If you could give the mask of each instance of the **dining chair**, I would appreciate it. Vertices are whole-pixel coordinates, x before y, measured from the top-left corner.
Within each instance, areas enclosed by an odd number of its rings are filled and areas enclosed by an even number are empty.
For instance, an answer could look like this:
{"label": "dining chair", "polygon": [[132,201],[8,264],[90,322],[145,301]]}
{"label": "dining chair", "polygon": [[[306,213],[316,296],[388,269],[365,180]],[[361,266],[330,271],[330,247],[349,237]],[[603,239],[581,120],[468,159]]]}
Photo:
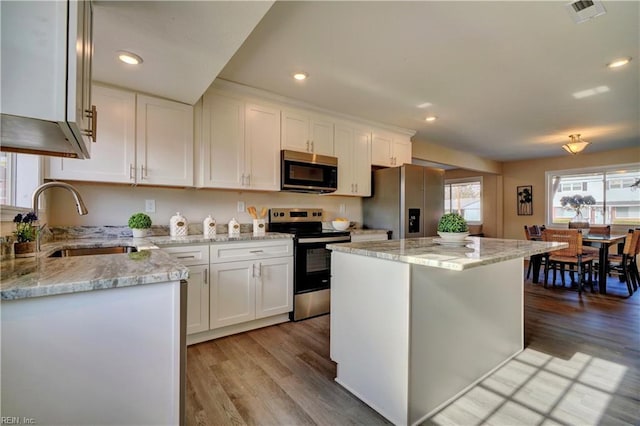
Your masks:
{"label": "dining chair", "polygon": [[640,249],[640,230],[636,230],[630,229],[625,239],[624,247],[621,254],[609,254],[608,259],[608,271],[610,275],[614,273],[625,280],[630,297],[640,284],[640,278],[635,260]]}
{"label": "dining chair", "polygon": [[609,225],[601,225],[603,226],[597,225],[598,226],[594,225],[590,226],[589,231],[588,233],[594,235],[610,235],[611,233],[611,226]]}
{"label": "dining chair", "polygon": [[576,229],[545,229],[542,233],[543,241],[552,242],[564,242],[568,244],[568,248],[563,249],[551,252],[546,255],[546,260],[544,272],[545,276],[544,287],[547,288],[549,270],[553,268],[553,285],[555,288],[556,276],[556,271],[560,271],[563,287],[565,284],[564,278],[565,266],[571,268],[575,267],[578,275],[577,285],[580,294],[585,280],[585,275],[588,275],[588,281],[592,292],[594,292],[593,281],[593,265],[598,256],[591,253],[583,253],[582,234],[580,230]]}
{"label": "dining chair", "polygon": [[[526,240],[538,240],[542,237],[540,228],[536,225],[528,226],[524,224],[524,231]],[[529,258],[529,262],[526,277],[526,279],[529,279],[533,268],[533,256],[539,256],[541,260],[541,266],[545,265],[544,264],[544,255],[534,255]]]}

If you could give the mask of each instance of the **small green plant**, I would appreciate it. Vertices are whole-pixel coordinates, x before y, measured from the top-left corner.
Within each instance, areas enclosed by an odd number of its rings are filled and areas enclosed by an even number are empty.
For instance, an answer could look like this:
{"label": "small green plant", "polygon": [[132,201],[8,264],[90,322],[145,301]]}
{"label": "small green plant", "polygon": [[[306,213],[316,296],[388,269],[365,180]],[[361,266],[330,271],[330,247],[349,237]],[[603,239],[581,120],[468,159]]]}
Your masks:
{"label": "small green plant", "polygon": [[129,228],[136,229],[147,229],[151,227],[152,221],[150,217],[147,214],[139,212],[134,214],[129,218],[128,223]]}
{"label": "small green plant", "polygon": [[37,236],[38,228],[34,224],[38,219],[35,213],[32,211],[23,215],[22,214],[18,214],[14,217],[13,222],[16,223],[16,230],[14,234],[16,237],[16,241],[20,243],[24,242],[28,242],[35,241]]}
{"label": "small green plant", "polygon": [[462,216],[456,213],[445,213],[440,219],[438,224],[437,231],[442,232],[451,232],[455,233],[462,232],[468,232],[468,227],[466,221]]}

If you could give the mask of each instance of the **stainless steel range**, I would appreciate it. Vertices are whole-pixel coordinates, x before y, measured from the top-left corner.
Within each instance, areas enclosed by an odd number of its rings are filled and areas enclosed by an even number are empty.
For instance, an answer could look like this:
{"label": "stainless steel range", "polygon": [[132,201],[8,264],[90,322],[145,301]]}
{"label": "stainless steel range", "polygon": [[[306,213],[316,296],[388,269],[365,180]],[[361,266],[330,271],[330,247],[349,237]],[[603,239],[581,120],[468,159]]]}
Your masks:
{"label": "stainless steel range", "polygon": [[325,248],[328,243],[350,242],[350,233],[346,231],[322,230],[323,209],[286,208],[270,209],[269,216],[269,231],[290,233],[295,235],[294,242],[294,309],[290,319],[295,321],[329,313],[330,308],[331,252]]}

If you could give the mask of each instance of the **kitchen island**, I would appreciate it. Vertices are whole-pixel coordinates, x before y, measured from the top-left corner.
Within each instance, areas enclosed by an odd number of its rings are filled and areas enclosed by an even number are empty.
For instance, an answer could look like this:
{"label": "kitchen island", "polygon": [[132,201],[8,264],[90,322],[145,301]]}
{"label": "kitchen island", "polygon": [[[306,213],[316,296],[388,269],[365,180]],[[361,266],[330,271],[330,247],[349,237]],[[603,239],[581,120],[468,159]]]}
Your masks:
{"label": "kitchen island", "polygon": [[440,245],[440,238],[423,238],[328,245],[332,252],[331,328],[331,358],[338,364],[336,381],[395,424],[403,425],[419,423],[514,356],[523,350],[523,257],[567,247],[562,243],[550,243],[470,237],[462,246]]}

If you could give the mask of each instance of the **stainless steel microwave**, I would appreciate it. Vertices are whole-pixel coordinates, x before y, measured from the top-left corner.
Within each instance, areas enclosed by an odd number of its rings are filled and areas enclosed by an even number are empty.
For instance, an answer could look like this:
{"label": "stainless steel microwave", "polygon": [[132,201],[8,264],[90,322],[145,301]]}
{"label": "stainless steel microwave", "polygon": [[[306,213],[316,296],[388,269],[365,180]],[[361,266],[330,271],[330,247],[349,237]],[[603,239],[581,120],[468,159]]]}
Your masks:
{"label": "stainless steel microwave", "polygon": [[308,153],[286,150],[281,151],[281,190],[286,191],[320,193],[327,193],[337,191],[338,159],[334,157]]}

